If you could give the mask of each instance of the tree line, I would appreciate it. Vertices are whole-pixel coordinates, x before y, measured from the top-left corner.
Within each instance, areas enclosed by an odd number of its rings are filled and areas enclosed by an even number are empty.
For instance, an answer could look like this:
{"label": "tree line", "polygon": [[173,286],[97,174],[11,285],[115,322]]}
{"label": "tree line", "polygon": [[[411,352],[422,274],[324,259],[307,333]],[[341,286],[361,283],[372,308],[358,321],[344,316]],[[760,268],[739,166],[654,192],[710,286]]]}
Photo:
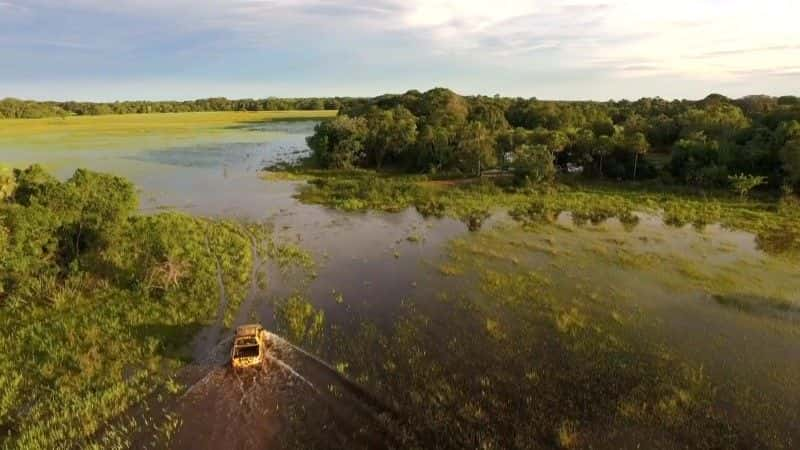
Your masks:
{"label": "tree line", "polygon": [[60,102],[23,100],[12,98],[0,99],[0,118],[15,119],[58,117],[78,115],[96,115],[146,113],[165,113],[223,111],[274,111],[297,110],[337,110],[351,99],[341,97],[327,98],[276,98],[231,100],[223,97],[184,101],[148,101],[94,102],[78,102],[74,101]]}
{"label": "tree line", "polygon": [[551,179],[559,169],[595,177],[642,180],[660,177],[665,181],[702,187],[755,186],[762,184],[791,190],[800,187],[800,98],[792,96],[777,97],[757,96],[732,99],[714,93],[699,101],[645,98],[635,101],[573,102],[480,96],[464,97],[441,87],[423,93],[414,90],[398,95],[385,95],[369,99],[354,99],[341,107],[335,119],[320,123],[308,141],[315,163],[326,168],[389,168],[406,172],[478,174],[487,169],[511,170],[522,180],[533,182]]}

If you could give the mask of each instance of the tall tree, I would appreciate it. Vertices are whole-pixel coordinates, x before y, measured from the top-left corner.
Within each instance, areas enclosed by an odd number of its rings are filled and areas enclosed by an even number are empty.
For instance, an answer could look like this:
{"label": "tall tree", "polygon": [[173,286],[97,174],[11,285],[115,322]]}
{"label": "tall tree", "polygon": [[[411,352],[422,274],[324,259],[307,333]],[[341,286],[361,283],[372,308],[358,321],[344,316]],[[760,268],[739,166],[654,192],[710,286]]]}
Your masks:
{"label": "tall tree", "polygon": [[490,132],[479,122],[469,122],[460,130],[458,142],[456,146],[456,155],[461,169],[471,172],[478,176],[482,174],[482,170],[496,163],[496,157],[494,143]]}
{"label": "tall tree", "polygon": [[532,145],[524,144],[517,147],[514,152],[514,160],[512,165],[514,169],[517,180],[525,184],[535,184],[552,181],[555,175],[554,156],[553,152],[545,145],[537,144]]}
{"label": "tall tree", "polygon": [[636,179],[638,167],[638,163],[640,155],[643,155],[649,151],[650,146],[643,132],[626,133],[625,145],[628,150],[634,153],[634,161],[633,178]]}
{"label": "tall tree", "polygon": [[375,110],[367,116],[367,132],[365,147],[368,154],[374,161],[377,168],[381,168],[387,156],[398,156],[406,153],[413,145],[416,139],[417,125],[415,116],[403,106],[397,106],[390,110]]}
{"label": "tall tree", "polygon": [[332,120],[322,122],[315,127],[315,134],[307,138],[307,142],[313,153],[314,158],[318,161],[321,166],[328,168],[350,168],[363,160],[363,145],[367,132],[367,121],[362,117],[351,118],[345,115],[341,115]]}
{"label": "tall tree", "polygon": [[788,183],[796,192],[800,191],[800,164],[800,137],[786,142],[780,152],[780,156],[782,163],[782,167],[785,172]]}

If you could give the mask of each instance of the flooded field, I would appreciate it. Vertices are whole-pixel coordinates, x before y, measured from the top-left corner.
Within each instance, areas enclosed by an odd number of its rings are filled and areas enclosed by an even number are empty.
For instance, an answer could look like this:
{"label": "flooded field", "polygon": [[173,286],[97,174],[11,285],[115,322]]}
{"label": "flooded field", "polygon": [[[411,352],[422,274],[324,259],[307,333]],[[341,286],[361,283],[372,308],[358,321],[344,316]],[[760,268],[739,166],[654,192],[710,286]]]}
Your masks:
{"label": "flooded field", "polygon": [[[284,268],[272,261],[258,267],[264,283],[255,282],[228,325],[258,321],[298,346],[321,357],[391,412],[392,447],[408,448],[796,448],[800,443],[800,268],[795,257],[765,253],[752,234],[711,224],[703,226],[667,224],[657,215],[634,212],[635,217],[587,219],[564,211],[546,220],[518,222],[501,209],[493,212],[477,231],[469,231],[468,223],[451,218],[425,218],[412,207],[395,213],[344,213],[294,199],[299,182],[261,180],[257,172],[265,165],[305,153],[305,139],[316,122],[280,122],[233,127],[189,143],[151,134],[145,146],[116,136],[92,137],[83,148],[28,149],[2,142],[0,162],[17,166],[38,162],[67,177],[78,166],[127,176],[138,185],[146,213],[168,208],[199,215],[231,218],[269,226],[271,239],[289,246],[305,256],[307,263]],[[275,393],[281,377],[239,383],[229,373],[207,368],[202,383],[175,402],[167,402],[175,419],[175,445],[190,449],[201,435],[209,443],[233,438],[213,432],[238,424],[236,414],[208,415],[208,409],[246,408],[249,431],[237,443],[248,445],[375,447],[374,435],[359,433],[359,425],[331,435],[341,418],[317,416],[313,430],[299,425],[304,412],[296,412],[280,434],[272,427],[281,408],[315,409],[314,392],[298,390],[295,396]],[[253,396],[222,398],[220,392],[233,386],[248,387]],[[199,346],[197,357],[216,350],[226,332]]]}
{"label": "flooded field", "polygon": [[[182,124],[178,119],[174,127],[158,126],[158,122],[112,124],[117,126],[95,127],[79,132],[66,132],[54,125],[22,137],[0,128],[0,163],[17,168],[37,162],[56,175],[66,178],[78,167],[115,174],[132,180],[139,189],[142,208],[147,211],[168,208],[189,212],[197,215],[263,218],[291,203],[284,201],[291,196],[291,186],[271,186],[261,182],[255,174],[267,164],[295,158],[307,152],[305,137],[312,133],[317,121],[310,120],[263,122],[236,121],[240,118],[216,123]],[[13,124],[3,123],[2,127],[13,128]]]}

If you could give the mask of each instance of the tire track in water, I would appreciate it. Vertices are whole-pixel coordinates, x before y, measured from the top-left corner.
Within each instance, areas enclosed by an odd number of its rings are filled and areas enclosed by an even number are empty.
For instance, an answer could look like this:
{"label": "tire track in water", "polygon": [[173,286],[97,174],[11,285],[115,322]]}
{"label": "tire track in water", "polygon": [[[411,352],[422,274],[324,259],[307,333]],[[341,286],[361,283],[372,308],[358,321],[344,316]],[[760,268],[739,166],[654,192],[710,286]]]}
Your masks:
{"label": "tire track in water", "polygon": [[[219,300],[215,321],[199,333],[194,348],[194,364],[184,369],[185,380],[189,382],[185,392],[167,409],[177,413],[182,422],[174,443],[177,448],[199,448],[224,441],[230,445],[248,448],[273,441],[276,433],[289,427],[279,405],[300,405],[302,409],[313,411],[308,424],[327,425],[322,428],[334,433],[344,444],[349,441],[366,443],[368,448],[398,447],[398,432],[403,422],[401,415],[320,358],[300,348],[276,334],[267,331],[269,345],[264,363],[256,369],[240,373],[229,368],[227,351],[232,343],[232,333],[224,333],[224,316],[229,305],[221,263],[211,246],[208,227],[206,226],[205,242],[207,251],[215,260],[219,293]],[[241,232],[249,238],[252,261],[250,288],[243,306],[254,299],[258,292],[257,276],[263,261],[259,259],[256,237],[242,226]],[[219,418],[209,411],[218,411],[231,423],[220,428]],[[231,427],[239,431],[232,433],[222,429]],[[201,440],[196,434],[205,436]]]}
{"label": "tire track in water", "polygon": [[192,355],[194,361],[197,362],[208,359],[210,353],[219,342],[223,327],[224,315],[228,305],[228,299],[225,288],[222,267],[218,256],[213,251],[210,243],[208,225],[207,223],[203,223],[205,230],[205,242],[206,250],[210,256],[214,259],[216,270],[217,280],[219,291],[219,300],[217,308],[216,316],[213,323],[204,328],[199,332],[194,341]]}

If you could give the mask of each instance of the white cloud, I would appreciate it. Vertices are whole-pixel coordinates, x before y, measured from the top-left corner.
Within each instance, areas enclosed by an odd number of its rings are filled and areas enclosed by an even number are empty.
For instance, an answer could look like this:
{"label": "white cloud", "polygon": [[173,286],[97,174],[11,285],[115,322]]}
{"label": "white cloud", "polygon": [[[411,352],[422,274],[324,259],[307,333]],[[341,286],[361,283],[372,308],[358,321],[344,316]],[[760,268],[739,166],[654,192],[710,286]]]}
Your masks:
{"label": "white cloud", "polygon": [[[264,35],[279,39],[275,32],[307,35],[308,39],[326,37],[358,41],[369,47],[369,37],[393,32],[423,42],[434,52],[461,53],[490,60],[515,54],[557,48],[564,52],[558,60],[565,65],[583,67],[602,66],[612,60],[619,61],[621,68],[646,61],[663,72],[694,76],[725,76],[742,69],[778,69],[789,58],[797,59],[800,46],[800,35],[795,22],[800,13],[800,2],[793,0],[764,0],[759,2],[744,0],[673,0],[668,2],[636,0],[378,0],[365,3],[360,0],[231,0],[224,2],[209,0],[71,0],[56,4],[134,15],[168,17],[177,29],[213,28],[225,30],[236,35],[253,37],[255,43]],[[44,8],[55,3],[50,0],[30,0],[30,4]],[[8,0],[0,0],[0,5],[15,5]]]}
{"label": "white cloud", "polygon": [[[498,68],[523,74],[545,69],[568,74],[587,70],[624,80],[655,76],[697,80],[734,82],[766,74],[797,74],[796,61],[800,61],[800,36],[795,19],[800,16],[800,0],[677,0],[665,1],[633,0],[379,0],[227,0],[25,0],[25,9],[46,14],[50,9],[69,8],[81,11],[129,16],[134,28],[137,20],[158,20],[170,26],[163,33],[217,31],[228,46],[282,48],[299,41],[323,52],[344,49],[365,64],[382,64],[386,58],[411,61],[444,56],[461,62],[465,68],[472,66],[487,70]],[[98,36],[86,32],[86,42],[68,41],[75,49],[91,44]],[[0,12],[22,5],[18,0],[0,0]],[[122,33],[115,37],[120,45],[132,45]]]}

